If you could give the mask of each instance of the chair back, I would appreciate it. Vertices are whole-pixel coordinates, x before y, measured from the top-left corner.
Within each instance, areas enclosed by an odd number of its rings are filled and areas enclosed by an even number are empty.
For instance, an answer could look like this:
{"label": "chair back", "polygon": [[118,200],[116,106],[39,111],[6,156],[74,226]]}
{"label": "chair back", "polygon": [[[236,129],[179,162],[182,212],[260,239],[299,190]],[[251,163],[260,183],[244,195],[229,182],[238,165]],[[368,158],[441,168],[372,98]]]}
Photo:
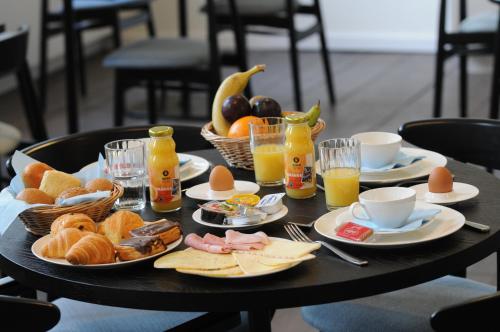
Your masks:
{"label": "chair back", "polygon": [[[96,161],[99,153],[104,153],[104,145],[108,142],[123,139],[133,139],[149,137],[148,131],[151,125],[146,126],[126,127],[120,127],[75,134],[53,139],[33,145],[22,150],[26,154],[37,160],[46,163],[56,169],[70,173],[77,172],[84,166]],[[176,143],[176,152],[182,152],[213,148],[200,134],[201,128],[196,126],[174,126],[174,133],[173,137]],[[15,175],[8,159],[7,166],[10,174]]]}
{"label": "chair back", "polygon": [[10,296],[0,295],[0,311],[2,314],[1,328],[5,331],[47,331],[56,325],[60,319],[60,311],[57,306],[49,302],[45,302],[37,300]]}
{"label": "chair back", "polygon": [[500,169],[500,121],[481,119],[461,119],[434,119],[409,122],[402,125],[399,129],[399,134],[408,142],[419,147],[435,151],[459,161],[466,162],[486,167],[492,169]]}
{"label": "chair back", "polygon": [[18,70],[23,64],[26,58],[28,38],[28,29],[25,25],[14,31],[6,31],[0,33],[0,77]]}

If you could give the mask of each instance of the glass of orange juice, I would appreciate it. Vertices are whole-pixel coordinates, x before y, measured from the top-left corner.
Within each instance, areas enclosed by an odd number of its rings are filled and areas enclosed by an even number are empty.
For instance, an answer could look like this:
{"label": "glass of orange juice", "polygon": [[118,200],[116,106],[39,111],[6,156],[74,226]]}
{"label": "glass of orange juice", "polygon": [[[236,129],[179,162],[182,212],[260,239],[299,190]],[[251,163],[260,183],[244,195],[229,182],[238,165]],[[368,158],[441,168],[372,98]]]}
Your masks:
{"label": "glass of orange juice", "polygon": [[358,201],[359,189],[360,166],[361,162],[360,143],[358,140],[350,138],[337,138],[323,141],[319,144],[320,166],[325,189],[326,203],[328,210],[333,210],[342,207],[348,206],[354,202]]}
{"label": "glass of orange juice", "polygon": [[285,122],[283,118],[275,117],[263,117],[258,121],[250,122],[250,145],[253,157],[256,182],[262,186],[277,186],[283,184],[284,174],[284,151],[285,129]]}

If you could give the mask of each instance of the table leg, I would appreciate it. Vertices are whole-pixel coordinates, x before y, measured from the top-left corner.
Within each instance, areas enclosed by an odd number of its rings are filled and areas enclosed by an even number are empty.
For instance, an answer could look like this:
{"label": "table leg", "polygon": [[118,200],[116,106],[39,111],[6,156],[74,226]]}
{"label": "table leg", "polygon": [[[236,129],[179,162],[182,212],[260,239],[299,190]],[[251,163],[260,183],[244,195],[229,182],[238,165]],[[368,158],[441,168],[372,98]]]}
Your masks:
{"label": "table leg", "polygon": [[74,133],[78,131],[78,109],[76,92],[75,71],[75,45],[74,16],[72,0],[64,0],[64,27],[65,49],[65,68],[66,90],[66,103],[67,113],[68,129],[69,133]]}
{"label": "table leg", "polygon": [[248,311],[248,318],[249,330],[252,332],[271,332],[271,312],[269,309],[263,308],[264,309]]}

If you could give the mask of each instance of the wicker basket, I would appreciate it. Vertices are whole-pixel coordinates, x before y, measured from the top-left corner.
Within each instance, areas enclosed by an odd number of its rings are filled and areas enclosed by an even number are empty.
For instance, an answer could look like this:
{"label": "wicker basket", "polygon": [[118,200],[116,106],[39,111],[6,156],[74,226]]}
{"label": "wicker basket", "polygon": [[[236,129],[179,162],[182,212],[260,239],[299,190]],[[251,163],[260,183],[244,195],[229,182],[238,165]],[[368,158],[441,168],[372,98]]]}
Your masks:
{"label": "wicker basket", "polygon": [[123,195],[123,187],[115,183],[110,197],[105,198],[90,202],[87,202],[70,206],[57,207],[51,206],[44,206],[36,207],[26,210],[19,215],[20,218],[24,224],[27,231],[39,236],[43,236],[50,233],[50,227],[53,221],[58,217],[64,214],[71,213],[84,213],[97,222],[103,220],[109,213],[117,199]]}
{"label": "wicker basket", "polygon": [[[201,135],[219,151],[228,164],[234,167],[240,168],[248,170],[253,170],[253,157],[250,148],[249,137],[237,138],[230,138],[216,135],[211,121],[202,127]],[[311,131],[311,136],[314,141],[319,134],[325,127],[325,122],[320,118]]]}

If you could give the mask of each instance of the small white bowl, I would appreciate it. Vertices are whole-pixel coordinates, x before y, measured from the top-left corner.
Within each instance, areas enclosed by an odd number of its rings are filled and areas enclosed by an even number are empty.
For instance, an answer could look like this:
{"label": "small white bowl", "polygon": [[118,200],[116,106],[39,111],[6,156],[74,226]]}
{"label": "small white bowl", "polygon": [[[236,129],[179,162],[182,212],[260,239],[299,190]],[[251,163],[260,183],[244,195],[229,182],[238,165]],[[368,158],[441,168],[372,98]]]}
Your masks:
{"label": "small white bowl", "polygon": [[352,138],[357,139],[361,144],[361,163],[363,167],[372,168],[379,168],[393,162],[401,147],[402,137],[399,135],[393,133],[383,132],[364,132],[352,136]]}

